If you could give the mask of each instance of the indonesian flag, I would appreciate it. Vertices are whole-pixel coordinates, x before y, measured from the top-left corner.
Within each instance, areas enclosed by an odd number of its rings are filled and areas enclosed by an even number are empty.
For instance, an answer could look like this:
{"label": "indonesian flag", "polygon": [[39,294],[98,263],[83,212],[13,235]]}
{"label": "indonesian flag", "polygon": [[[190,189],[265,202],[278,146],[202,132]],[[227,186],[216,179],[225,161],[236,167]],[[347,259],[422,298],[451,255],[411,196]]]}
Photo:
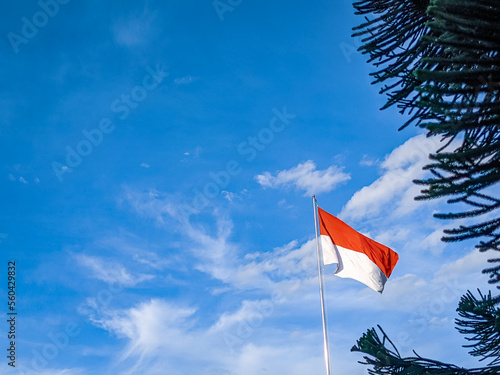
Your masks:
{"label": "indonesian flag", "polygon": [[344,278],[350,278],[358,281],[366,285],[376,291],[382,293],[385,284],[392,272],[399,258],[398,254],[389,248],[359,233],[337,218],[318,207],[322,253],[324,265],[335,263],[338,265],[334,275]]}

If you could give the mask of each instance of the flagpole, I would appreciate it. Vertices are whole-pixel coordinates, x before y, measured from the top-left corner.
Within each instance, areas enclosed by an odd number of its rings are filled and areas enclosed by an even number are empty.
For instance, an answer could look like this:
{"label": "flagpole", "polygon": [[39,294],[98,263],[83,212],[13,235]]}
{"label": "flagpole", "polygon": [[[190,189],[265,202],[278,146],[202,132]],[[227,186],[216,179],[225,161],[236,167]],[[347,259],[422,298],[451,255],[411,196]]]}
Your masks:
{"label": "flagpole", "polygon": [[314,194],[313,196],[314,216],[315,223],[316,245],[317,249],[318,269],[318,274],[320,291],[320,295],[322,314],[323,333],[324,343],[324,355],[326,370],[326,374],[329,375],[331,374],[330,369],[330,360],[328,344],[328,340],[326,323],[326,319],[324,297],[323,285],[322,262],[322,257],[319,240],[318,234],[318,215],[317,202]]}

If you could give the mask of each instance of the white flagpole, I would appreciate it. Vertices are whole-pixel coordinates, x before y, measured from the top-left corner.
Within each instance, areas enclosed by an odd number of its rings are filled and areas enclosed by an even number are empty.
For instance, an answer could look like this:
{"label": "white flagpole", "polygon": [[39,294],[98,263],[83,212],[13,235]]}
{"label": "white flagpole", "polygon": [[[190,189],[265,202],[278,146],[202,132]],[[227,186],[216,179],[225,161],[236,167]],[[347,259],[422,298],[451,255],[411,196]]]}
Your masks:
{"label": "white flagpole", "polygon": [[322,260],[322,252],[320,248],[318,224],[318,217],[317,202],[314,194],[312,197],[313,198],[314,214],[315,224],[316,242],[318,262],[318,272],[320,291],[320,295],[322,314],[323,331],[324,343],[324,354],[326,370],[326,374],[329,375],[331,374],[330,369],[330,362],[327,333],[326,320],[323,286]]}

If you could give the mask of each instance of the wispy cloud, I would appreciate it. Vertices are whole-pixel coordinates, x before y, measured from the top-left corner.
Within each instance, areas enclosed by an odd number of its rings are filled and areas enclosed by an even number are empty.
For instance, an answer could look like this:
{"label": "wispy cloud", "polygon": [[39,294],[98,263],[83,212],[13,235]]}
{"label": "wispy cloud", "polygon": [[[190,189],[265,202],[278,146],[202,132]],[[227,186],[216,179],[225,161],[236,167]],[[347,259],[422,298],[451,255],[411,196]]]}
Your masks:
{"label": "wispy cloud", "polygon": [[[26,184],[30,183],[22,176],[19,176],[18,178],[13,175],[14,174],[9,174],[8,177],[11,181],[15,182],[17,181],[23,183],[21,184]],[[33,180],[37,183],[39,183],[39,179],[37,178],[36,178]]]}
{"label": "wispy cloud", "polygon": [[198,77],[190,76],[184,76],[186,77],[176,78],[173,82],[177,85],[187,85],[194,82],[198,80]]}
{"label": "wispy cloud", "polygon": [[419,194],[420,187],[412,183],[413,179],[423,178],[426,172],[421,168],[429,162],[428,156],[431,152],[435,152],[441,145],[439,141],[434,138],[427,138],[423,134],[410,139],[390,153],[381,164],[383,175],[371,184],[356,192],[343,208],[340,217],[347,219],[356,219],[372,217],[380,213],[388,202],[397,200],[394,214],[407,214],[423,204],[414,201],[414,197]]}
{"label": "wispy cloud", "polygon": [[[157,193],[140,193],[128,191],[127,199],[138,214],[156,219],[159,225],[181,231],[183,235],[182,245],[193,257],[193,267],[228,285],[237,290],[249,290],[256,289],[270,293],[278,286],[274,279],[304,276],[304,271],[309,267],[314,269],[315,261],[311,259],[311,254],[314,258],[314,244],[310,240],[300,246],[296,240],[285,246],[246,255],[239,244],[230,240],[233,233],[233,222],[225,215],[216,210],[211,213],[215,227],[209,230],[206,226],[196,225],[189,221],[184,220],[179,214],[179,204],[171,197]],[[166,220],[165,216],[169,216],[170,220]]]}
{"label": "wispy cloud", "polygon": [[146,303],[142,303],[135,307],[122,311],[114,311],[106,312],[104,319],[95,322],[105,329],[112,331],[120,337],[125,337],[129,339],[130,343],[127,350],[121,359],[125,359],[132,355],[140,355],[150,352],[154,353],[156,349],[163,347],[167,347],[185,350],[188,348],[179,348],[184,341],[182,331],[190,328],[191,324],[188,320],[193,315],[196,310],[193,308],[180,307],[160,299],[154,299]]}
{"label": "wispy cloud", "polygon": [[107,261],[97,257],[78,254],[75,257],[79,264],[91,270],[93,277],[98,279],[107,283],[117,283],[121,285],[132,287],[141,282],[154,278],[154,275],[147,275],[143,274],[133,275],[124,267],[116,263],[116,261]]}
{"label": "wispy cloud", "polygon": [[[101,311],[101,315],[92,323],[127,341],[116,367],[117,373],[124,374],[144,373],[155,374],[160,368],[173,374],[180,374],[187,369],[197,372],[200,368],[220,370],[216,374],[236,373],[246,375],[252,375],[260,373],[280,373],[280,369],[286,369],[289,374],[301,374],[313,368],[322,372],[320,328],[315,326],[309,329],[303,326],[281,328],[275,323],[297,315],[318,317],[318,289],[316,277],[312,277],[278,298],[243,300],[237,307],[223,310],[214,322],[207,324],[199,324],[200,311],[196,306],[182,305],[172,301],[158,298],[145,301],[126,309]],[[416,341],[420,335],[427,337],[429,328],[447,326],[451,323],[445,318],[455,309],[457,300],[478,272],[477,268],[483,260],[483,254],[473,252],[442,266],[428,278],[412,274],[408,274],[392,279],[383,295],[376,294],[356,284],[327,275],[326,281],[330,304],[327,311],[330,316],[345,316],[346,311],[355,314],[371,312],[375,320],[387,313],[399,321],[399,332],[406,334],[413,332]],[[298,255],[287,256],[298,248],[311,245],[311,240],[301,246],[296,241],[274,251],[280,263]],[[346,373],[352,373],[357,367],[355,359],[344,361],[336,359],[336,366]],[[353,341],[365,327],[361,326],[340,341],[347,341],[337,350],[345,350],[344,346]],[[337,337],[341,337],[342,327],[334,324]],[[259,260],[261,254],[255,254],[256,263],[268,264]],[[339,346],[339,340],[334,340],[333,347]],[[174,367],[182,363],[182,371]],[[294,353],[293,360],[288,360],[290,353]],[[286,278],[280,277],[280,284]]]}
{"label": "wispy cloud", "polygon": [[314,162],[309,160],[304,163],[299,164],[291,169],[279,171],[275,176],[268,172],[264,172],[263,174],[255,176],[256,181],[264,188],[273,188],[273,189],[294,187],[299,190],[305,191],[305,195],[319,194],[332,191],[338,185],[349,180],[351,175],[343,172],[342,168],[335,166],[331,166],[325,170],[317,170]]}
{"label": "wispy cloud", "polygon": [[[172,221],[166,222],[166,215],[176,223],[183,236],[181,246],[192,255],[195,268],[224,283],[222,294],[238,293],[244,298],[238,305],[222,308],[210,322],[200,323],[198,307],[161,299],[153,299],[122,310],[104,311],[95,324],[127,340],[119,367],[123,374],[136,373],[153,374],[161,368],[177,375],[176,363],[182,363],[184,373],[188,370],[197,371],[201,366],[216,374],[236,374],[253,375],[264,369],[269,373],[278,373],[284,368],[291,374],[299,374],[314,368],[322,372],[321,363],[320,330],[311,330],[303,325],[294,330],[278,328],[277,321],[299,316],[316,316],[318,299],[317,270],[314,239],[304,240],[292,240],[280,247],[247,253],[233,239],[233,223],[229,217],[215,209],[212,213],[214,225],[203,225],[196,221],[180,221],[178,200],[158,192],[142,193],[127,191],[127,199],[139,215],[154,218],[161,227],[172,229]],[[403,224],[414,215],[408,213],[400,215],[401,226],[394,227],[392,222],[379,221],[377,227],[367,227],[375,237],[397,238],[398,243],[409,243],[400,251],[401,261],[382,296],[353,281],[335,278],[331,268],[325,271],[325,281],[328,292],[329,314],[335,317],[348,311],[354,315],[369,311],[378,324],[386,316],[397,321],[401,332],[412,335],[412,341],[404,341],[406,348],[414,343],[420,343],[429,328],[442,329],[448,326],[460,295],[471,285],[480,285],[484,278],[479,272],[485,260],[484,254],[473,252],[446,262],[436,259],[440,252],[431,251],[439,245],[437,232],[427,230],[413,231],[411,226]],[[350,332],[339,351],[352,344],[365,327],[363,322],[356,332]],[[354,373],[355,359],[337,362],[344,373]],[[415,255],[412,246],[424,246],[431,249],[429,256]],[[379,219],[385,217],[383,211],[373,212],[372,218]],[[284,359],[294,352],[294,359],[290,364]],[[216,285],[213,292],[219,296],[220,285]],[[199,354],[191,361],[193,351]],[[231,356],[226,356],[229,350],[235,351]],[[334,329],[343,330],[337,323]],[[274,353],[272,359],[267,353]],[[148,322],[143,324],[145,316]]]}
{"label": "wispy cloud", "polygon": [[376,165],[380,162],[378,161],[380,160],[371,158],[369,156],[365,154],[362,158],[359,163],[359,165],[369,167]]}
{"label": "wispy cloud", "polygon": [[478,279],[483,279],[485,275],[481,275],[478,271],[485,266],[487,259],[491,257],[491,254],[480,252],[477,250],[473,250],[468,254],[454,261],[443,265],[436,274],[436,279],[443,282],[455,279],[461,280],[462,282],[465,280],[470,281],[472,276]]}
{"label": "wispy cloud", "polygon": [[170,266],[172,262],[170,260],[159,257],[157,253],[145,251],[134,254],[132,259],[140,263],[148,266],[154,269],[162,270],[168,266]]}
{"label": "wispy cloud", "polygon": [[[127,340],[127,345],[116,367],[120,374],[131,374],[135,373],[152,374],[158,373],[183,374],[188,370],[197,372],[201,367],[209,374],[231,374],[252,375],[260,373],[280,373],[284,370],[287,374],[298,375],[308,371],[321,372],[321,344],[315,336],[306,331],[294,337],[290,337],[279,330],[255,332],[265,334],[265,338],[274,342],[267,344],[248,341],[244,333],[230,330],[240,323],[246,323],[258,310],[258,302],[245,302],[241,308],[231,315],[225,315],[211,327],[201,328],[195,326],[197,308],[186,307],[161,299],[153,299],[128,309],[105,312],[100,321],[95,324]],[[241,342],[241,346],[231,348],[230,338]],[[294,361],[285,360],[293,355]],[[176,368],[182,363],[182,369]]]}
{"label": "wispy cloud", "polygon": [[227,201],[233,203],[237,201],[243,201],[243,197],[248,197],[249,193],[247,189],[243,189],[238,193],[236,193],[228,191],[222,191],[221,194]]}
{"label": "wispy cloud", "polygon": [[[447,262],[438,267],[432,267],[433,258],[428,259],[428,267],[435,270],[431,272],[408,273],[390,279],[382,298],[377,298],[364,290],[359,291],[366,297],[360,297],[359,302],[359,308],[368,298],[370,305],[378,309],[409,312],[414,312],[421,308],[431,309],[432,305],[440,304],[444,306],[427,315],[428,323],[433,317],[445,316],[447,312],[451,312],[455,309],[459,299],[471,286],[478,286],[485,282],[485,277],[481,274],[481,270],[484,266],[488,257],[487,255],[476,250],[472,250],[467,254],[455,260]],[[351,307],[355,308],[358,303],[353,302]]]}

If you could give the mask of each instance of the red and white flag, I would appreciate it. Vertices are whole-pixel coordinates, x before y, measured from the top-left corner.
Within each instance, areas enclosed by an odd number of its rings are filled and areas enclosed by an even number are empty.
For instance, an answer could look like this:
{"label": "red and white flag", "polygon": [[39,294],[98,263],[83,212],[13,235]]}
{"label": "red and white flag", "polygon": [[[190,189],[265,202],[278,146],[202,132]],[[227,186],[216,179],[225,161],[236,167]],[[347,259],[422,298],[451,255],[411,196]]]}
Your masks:
{"label": "red and white flag", "polygon": [[334,263],[338,264],[335,274],[340,277],[354,279],[366,285],[376,291],[382,293],[385,284],[392,272],[399,258],[398,254],[389,248],[367,237],[356,231],[342,221],[318,207],[320,230],[321,244],[323,256],[323,261],[325,265]]}

